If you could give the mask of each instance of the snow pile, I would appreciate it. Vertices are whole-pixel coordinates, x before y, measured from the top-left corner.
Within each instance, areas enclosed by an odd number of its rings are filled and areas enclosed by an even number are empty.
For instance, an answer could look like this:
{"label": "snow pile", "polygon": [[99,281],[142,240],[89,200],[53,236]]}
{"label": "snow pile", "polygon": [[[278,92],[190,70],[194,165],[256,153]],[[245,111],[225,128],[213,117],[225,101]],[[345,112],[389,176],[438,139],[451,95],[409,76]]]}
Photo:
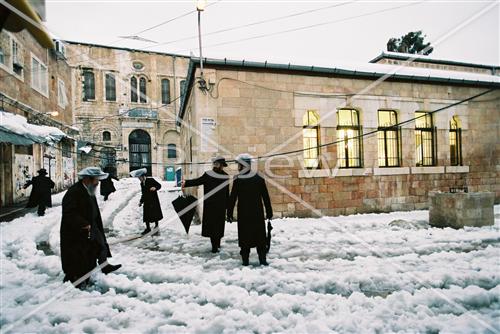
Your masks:
{"label": "snow pile", "polygon": [[[187,237],[170,203],[178,194],[163,187],[159,192],[165,218],[160,224],[162,235],[113,245],[111,263],[123,263],[123,268],[107,277],[98,272],[93,278],[95,284],[86,291],[71,289],[52,303],[43,304],[58,292],[70,286],[63,283],[58,254],[60,207],[49,208],[44,218],[31,214],[0,226],[2,270],[1,274],[2,308],[0,323],[3,330],[12,328],[13,332],[34,332],[53,333],[76,332],[98,333],[106,332],[213,333],[253,332],[258,333],[288,332],[293,333],[361,332],[416,332],[491,333],[500,331],[498,320],[500,305],[499,244],[500,206],[496,207],[496,226],[460,230],[431,228],[427,223],[428,211],[400,212],[385,214],[370,214],[320,219],[280,219],[274,221],[273,240],[268,267],[260,267],[254,250],[251,255],[251,265],[243,268],[240,263],[236,224],[228,224],[220,254],[210,254],[210,240],[200,237],[201,227],[195,224]],[[142,209],[138,207],[140,186],[137,179],[125,179],[116,183],[117,191],[105,202],[98,200],[110,242],[143,230]],[[18,322],[20,318],[41,305],[41,309],[24,321]],[[60,199],[55,198],[55,205],[60,205]]]}
{"label": "snow pile", "polygon": [[46,143],[44,142],[52,143],[59,142],[63,138],[68,136],[62,131],[55,127],[30,124],[25,117],[0,110],[0,129],[20,135],[38,143]]}

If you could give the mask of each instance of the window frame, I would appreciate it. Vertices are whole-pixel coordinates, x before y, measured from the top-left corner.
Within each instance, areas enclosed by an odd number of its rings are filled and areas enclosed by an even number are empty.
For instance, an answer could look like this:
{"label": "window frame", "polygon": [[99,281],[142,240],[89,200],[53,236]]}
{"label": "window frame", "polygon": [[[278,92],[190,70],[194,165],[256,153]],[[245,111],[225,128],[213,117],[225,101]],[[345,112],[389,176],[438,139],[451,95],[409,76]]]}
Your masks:
{"label": "window frame", "polygon": [[[101,137],[103,142],[110,142],[111,140],[111,132],[107,130],[106,130],[102,132],[102,136]],[[105,135],[109,135],[108,139],[106,138],[107,136]]]}
{"label": "window frame", "polygon": [[[107,102],[117,102],[117,82],[115,73],[111,72],[106,72],[103,74],[104,90],[104,101]],[[107,78],[109,77],[112,77],[113,79],[114,87],[113,96],[114,94],[114,99],[108,99],[108,82]]]}
{"label": "window frame", "polygon": [[[320,157],[321,153],[321,147],[320,116],[316,109],[309,109],[303,116],[302,137],[303,135],[303,149],[304,147],[303,155],[304,167],[307,169],[321,169],[321,161]],[[316,142],[314,147],[306,147],[306,144],[309,145],[311,140]],[[315,117],[314,121],[311,121],[310,114],[314,112]],[[306,133],[314,133],[316,136],[306,136]],[[312,152],[317,157],[311,157],[309,154]],[[308,161],[312,161],[313,163],[309,165]],[[307,130],[316,130],[314,131],[305,131]],[[305,121],[305,117],[307,117],[307,121]]]}
{"label": "window frame", "polygon": [[[138,103],[139,99],[138,88],[138,81],[136,76],[134,75],[132,76],[131,76],[129,80],[130,90],[130,102],[133,103]],[[133,84],[133,79],[136,82],[134,83]]]}
{"label": "window frame", "polygon": [[[168,143],[167,146],[167,159],[177,159],[177,145],[174,143]],[[171,154],[173,151],[173,157]]]}
{"label": "window frame", "polygon": [[[49,94],[49,75],[48,66],[32,53],[30,53],[31,69],[31,81],[30,83],[32,88],[39,93],[48,98]],[[35,82],[35,78],[38,80],[38,86]],[[35,69],[35,61],[37,64],[37,69]],[[42,74],[45,73],[45,76]],[[42,70],[43,67],[43,72]]]}
{"label": "window frame", "polygon": [[[96,100],[96,88],[95,73],[93,69],[88,68],[84,68],[83,70],[82,68],[82,101],[87,102]],[[92,84],[88,89],[87,86],[86,74],[92,74]],[[93,94],[92,98],[87,97],[87,90],[91,90]]]}
{"label": "window frame", "polygon": [[[450,120],[449,138],[450,152],[450,166],[463,166],[462,142],[462,129],[461,122],[459,117],[455,115]],[[456,148],[452,149],[452,133],[455,137],[455,147]],[[453,123],[455,123],[455,127],[453,127]],[[452,157],[455,156],[455,159]]]}
{"label": "window frame", "polygon": [[[20,49],[21,51],[23,47],[22,45],[14,36],[10,35],[10,42],[9,42],[11,54],[10,52],[10,60],[9,69],[12,74],[17,78],[24,82],[25,68],[24,59],[22,59],[22,55],[20,56],[18,55]],[[21,59],[19,59],[22,63],[21,73],[20,74],[15,71],[14,66],[14,62],[15,58],[18,58],[21,57]],[[17,57],[14,57],[14,45],[17,45],[16,52]]]}
{"label": "window frame", "polygon": [[[171,94],[170,79],[166,78],[161,78],[160,83],[161,102],[162,105],[167,105],[171,104]],[[166,100],[164,97],[164,82],[167,82],[168,92],[168,93],[166,96]]]}
{"label": "window frame", "polygon": [[[363,168],[363,143],[362,136],[363,132],[360,120],[360,112],[358,109],[351,107],[346,107],[337,109],[337,125],[336,129],[337,133],[337,164],[338,168],[346,169],[353,168]],[[340,123],[340,111],[347,110],[351,111],[351,122],[352,120],[352,112],[356,113],[356,124],[346,125]],[[353,140],[353,146],[357,146],[357,157],[351,158],[349,152],[349,140]],[[345,131],[348,136],[348,131],[352,131],[355,135],[351,137],[344,135],[342,139],[339,135],[339,131]],[[358,164],[351,165],[349,160],[357,160]],[[341,156],[340,152],[344,152]]]}
{"label": "window frame", "polygon": [[[415,111],[415,155],[416,153],[415,162],[416,167],[431,167],[437,165],[436,153],[436,128],[434,125],[434,120],[432,112],[426,111]],[[431,141],[430,145],[431,151],[431,156],[424,156],[426,146],[423,144],[424,138],[423,133],[430,134]],[[425,118],[426,127],[418,127],[418,118]],[[418,146],[417,137],[420,136],[420,144],[421,150],[422,151],[418,152]],[[418,153],[420,153],[422,158],[421,163],[418,163]],[[424,163],[426,159],[431,159],[431,164]],[[430,125],[427,125],[428,121],[426,118],[429,115]],[[426,114],[426,116],[419,115],[418,117],[417,114]]]}
{"label": "window frame", "polygon": [[147,92],[147,80],[144,76],[140,76],[139,81],[139,103],[143,104],[147,104],[148,103]]}
{"label": "window frame", "polygon": [[[397,110],[391,109],[378,109],[377,112],[377,137],[378,155],[377,159],[378,163],[378,167],[382,168],[401,167],[402,163],[402,159],[401,134],[401,127],[398,126],[398,114]],[[395,135],[397,157],[388,157],[388,140],[394,140],[394,138],[388,138],[388,133],[393,132]],[[389,125],[381,124],[380,119],[380,112],[388,112],[393,113],[394,117],[394,121]],[[384,158],[384,164],[382,165],[380,164],[381,160],[380,151],[380,140],[383,139]],[[390,164],[389,161],[394,161],[395,158],[397,162],[396,164]],[[383,138],[379,138],[382,133]]]}

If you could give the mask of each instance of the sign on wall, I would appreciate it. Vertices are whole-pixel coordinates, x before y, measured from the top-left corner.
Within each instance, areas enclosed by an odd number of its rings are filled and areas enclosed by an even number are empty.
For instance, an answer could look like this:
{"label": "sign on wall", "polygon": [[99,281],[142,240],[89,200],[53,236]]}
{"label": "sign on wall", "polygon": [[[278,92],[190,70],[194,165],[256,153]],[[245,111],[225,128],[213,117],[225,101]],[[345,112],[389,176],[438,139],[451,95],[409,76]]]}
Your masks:
{"label": "sign on wall", "polygon": [[217,152],[218,148],[216,134],[216,121],[212,118],[207,118],[203,117],[201,120],[201,143],[200,152]]}
{"label": "sign on wall", "polygon": [[75,174],[74,161],[72,157],[63,157],[63,187],[68,187],[75,183],[75,177],[74,179]]}
{"label": "sign on wall", "polygon": [[24,189],[23,188],[27,181],[31,179],[34,173],[33,158],[31,155],[21,154],[15,154],[15,158],[14,165],[15,165],[14,172],[14,194],[13,198],[15,202],[20,201],[28,197],[30,193],[31,189],[32,188]]}

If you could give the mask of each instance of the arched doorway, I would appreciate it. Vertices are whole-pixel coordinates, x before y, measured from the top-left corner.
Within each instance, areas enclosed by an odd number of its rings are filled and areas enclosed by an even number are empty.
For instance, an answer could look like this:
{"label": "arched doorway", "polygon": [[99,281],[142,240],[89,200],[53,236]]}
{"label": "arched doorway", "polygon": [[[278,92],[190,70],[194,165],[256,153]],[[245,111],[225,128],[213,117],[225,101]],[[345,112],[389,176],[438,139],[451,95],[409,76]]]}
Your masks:
{"label": "arched doorway", "polygon": [[130,171],[135,170],[141,168],[146,168],[148,172],[148,176],[152,176],[151,159],[151,140],[150,136],[147,132],[143,130],[137,129],[130,133],[129,138],[129,165]]}

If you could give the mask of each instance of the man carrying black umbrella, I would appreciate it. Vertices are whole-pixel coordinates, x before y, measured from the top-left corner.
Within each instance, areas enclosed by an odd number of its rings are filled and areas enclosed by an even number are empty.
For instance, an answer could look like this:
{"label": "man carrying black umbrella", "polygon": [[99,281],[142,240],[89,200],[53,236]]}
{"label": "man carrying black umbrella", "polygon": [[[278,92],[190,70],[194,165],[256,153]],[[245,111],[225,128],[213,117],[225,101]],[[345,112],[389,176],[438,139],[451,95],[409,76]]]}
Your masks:
{"label": "man carrying black umbrella", "polygon": [[27,206],[29,208],[33,208],[38,205],[38,211],[37,209],[38,216],[44,216],[46,207],[52,207],[51,194],[51,189],[54,189],[55,184],[47,175],[47,170],[43,168],[38,171],[38,176],[34,177],[25,184],[23,188],[25,189],[31,185],[32,189]]}
{"label": "man carrying black umbrella", "polygon": [[186,180],[182,182],[182,188],[204,185],[204,193],[202,227],[202,236],[210,238],[212,246],[212,253],[219,252],[221,239],[224,235],[225,225],[225,218],[229,193],[229,175],[223,169],[227,164],[224,157],[217,157],[213,159],[212,170],[205,172],[201,177],[191,180]]}
{"label": "man carrying black umbrella", "polygon": [[244,154],[237,157],[239,173],[234,179],[227,212],[228,221],[232,222],[235,204],[238,202],[237,206],[238,222],[238,240],[241,251],[242,262],[245,267],[249,264],[249,256],[251,248],[256,247],[259,258],[260,265],[268,265],[266,258],[266,248],[267,244],[266,227],[264,216],[264,206],[266,213],[266,217],[268,220],[272,219],[273,213],[270,199],[265,180],[259,175],[251,170],[251,158],[248,154]]}

